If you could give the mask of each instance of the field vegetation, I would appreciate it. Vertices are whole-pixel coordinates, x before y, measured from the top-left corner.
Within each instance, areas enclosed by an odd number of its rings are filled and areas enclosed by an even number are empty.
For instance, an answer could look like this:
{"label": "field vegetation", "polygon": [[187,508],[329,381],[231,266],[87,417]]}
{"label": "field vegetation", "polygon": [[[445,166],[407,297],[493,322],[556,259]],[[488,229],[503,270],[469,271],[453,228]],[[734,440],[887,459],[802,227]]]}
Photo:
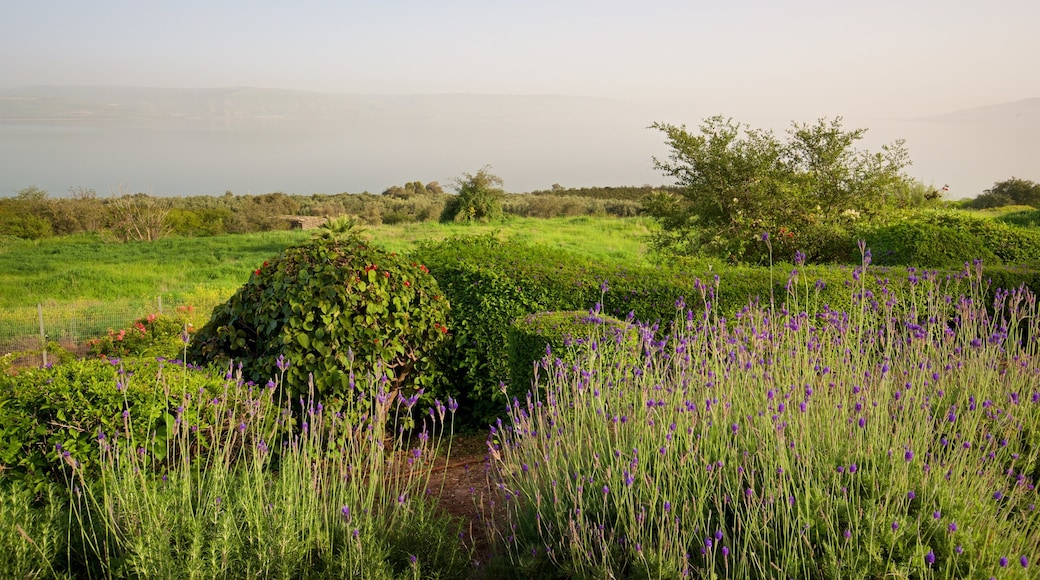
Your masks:
{"label": "field vegetation", "polygon": [[[876,153],[854,149],[864,131],[843,129],[840,119],[793,126],[786,139],[717,117],[698,130],[658,124],[673,152],[657,164],[678,186],[564,189],[510,195],[488,167],[449,184],[411,182],[376,195],[294,196],[278,194],[161,200],[138,194],[102,199],[82,189],[59,201],[32,187],[0,203],[0,320],[44,302],[88,309],[99,303],[159,296],[198,307],[169,314],[142,311],[117,328],[101,329],[82,358],[49,344],[50,365],[28,369],[6,354],[0,366],[0,576],[18,578],[260,577],[281,578],[1032,578],[1040,561],[1040,517],[1035,515],[1040,469],[1040,240],[1031,181],[1001,181],[974,202],[954,203],[902,174],[909,159],[898,142]],[[464,494],[472,504],[469,520],[452,517],[442,502],[459,429],[486,439],[482,481]],[[291,216],[331,218],[317,232],[288,230]]]}

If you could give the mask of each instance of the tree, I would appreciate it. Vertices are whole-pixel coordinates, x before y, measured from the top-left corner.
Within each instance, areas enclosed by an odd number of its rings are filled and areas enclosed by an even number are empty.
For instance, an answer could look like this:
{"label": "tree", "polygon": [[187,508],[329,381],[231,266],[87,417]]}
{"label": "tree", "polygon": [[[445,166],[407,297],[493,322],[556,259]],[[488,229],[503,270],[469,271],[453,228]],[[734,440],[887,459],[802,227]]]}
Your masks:
{"label": "tree", "polygon": [[1010,199],[1013,204],[1018,205],[1028,205],[1040,208],[1040,184],[1027,180],[1014,177],[1010,179],[995,183],[993,187],[984,192],[993,196],[1002,196]]}
{"label": "tree", "polygon": [[[840,225],[862,214],[880,213],[907,179],[902,171],[910,162],[900,140],[876,153],[857,151],[853,146],[865,134],[865,129],[843,130],[840,118],[808,125],[793,124],[787,142],[781,142],[771,131],[761,130],[717,116],[704,120],[698,133],[690,133],[684,126],[656,123],[651,127],[663,131],[671,151],[667,160],[654,159],[655,168],[676,179],[679,190],[654,193],[645,203],[647,211],[661,223],[662,230],[653,242],[657,249],[680,254],[705,253],[734,260],[760,260],[769,256],[769,248],[793,255],[797,249],[817,259],[827,258],[832,238],[840,233]],[[774,234],[770,246],[761,243],[765,233]]]}
{"label": "tree", "polygon": [[41,202],[46,200],[48,196],[48,192],[36,186],[29,186],[18,191],[15,196],[17,200],[27,202]]}
{"label": "tree", "polygon": [[485,166],[475,174],[465,173],[463,177],[455,179],[453,185],[457,194],[447,202],[440,217],[440,222],[468,222],[497,220],[502,217],[501,199],[504,194],[502,187],[504,183],[502,179],[492,173],[490,166]]}
{"label": "tree", "polygon": [[173,205],[167,200],[154,198],[142,193],[131,195],[125,195],[111,200],[108,206],[111,212],[112,230],[116,237],[122,241],[153,241],[161,239],[167,236],[171,230],[167,217]]}

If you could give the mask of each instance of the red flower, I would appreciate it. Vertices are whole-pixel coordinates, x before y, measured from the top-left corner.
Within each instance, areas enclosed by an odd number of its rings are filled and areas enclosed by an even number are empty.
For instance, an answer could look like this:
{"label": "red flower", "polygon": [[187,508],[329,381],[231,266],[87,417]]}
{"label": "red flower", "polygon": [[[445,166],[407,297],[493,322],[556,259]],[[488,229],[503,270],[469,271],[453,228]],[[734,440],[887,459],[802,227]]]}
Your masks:
{"label": "red flower", "polygon": [[254,274],[258,276],[260,275],[261,271],[262,270],[258,269],[256,270],[255,270]]}

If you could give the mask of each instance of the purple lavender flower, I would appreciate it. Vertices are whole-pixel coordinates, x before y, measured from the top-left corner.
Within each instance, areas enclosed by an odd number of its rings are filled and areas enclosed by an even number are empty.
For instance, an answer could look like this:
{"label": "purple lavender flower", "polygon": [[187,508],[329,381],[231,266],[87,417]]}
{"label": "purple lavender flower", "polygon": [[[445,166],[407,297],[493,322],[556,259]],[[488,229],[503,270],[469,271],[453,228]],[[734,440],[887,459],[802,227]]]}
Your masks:
{"label": "purple lavender flower", "polygon": [[927,565],[930,566],[934,564],[936,559],[934,552],[930,549],[924,558]]}

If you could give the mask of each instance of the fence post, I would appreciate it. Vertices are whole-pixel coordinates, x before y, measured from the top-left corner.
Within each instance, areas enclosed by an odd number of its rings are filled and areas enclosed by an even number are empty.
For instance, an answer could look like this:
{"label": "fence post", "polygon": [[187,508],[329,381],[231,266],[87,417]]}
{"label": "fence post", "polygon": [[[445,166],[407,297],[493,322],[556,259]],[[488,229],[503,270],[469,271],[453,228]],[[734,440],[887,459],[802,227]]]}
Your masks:
{"label": "fence post", "polygon": [[163,314],[162,300],[162,296],[158,294],[157,298],[158,314],[161,315]]}
{"label": "fence post", "polygon": [[43,317],[42,304],[38,302],[38,315],[41,345],[41,349],[43,366],[47,367],[47,342]]}

